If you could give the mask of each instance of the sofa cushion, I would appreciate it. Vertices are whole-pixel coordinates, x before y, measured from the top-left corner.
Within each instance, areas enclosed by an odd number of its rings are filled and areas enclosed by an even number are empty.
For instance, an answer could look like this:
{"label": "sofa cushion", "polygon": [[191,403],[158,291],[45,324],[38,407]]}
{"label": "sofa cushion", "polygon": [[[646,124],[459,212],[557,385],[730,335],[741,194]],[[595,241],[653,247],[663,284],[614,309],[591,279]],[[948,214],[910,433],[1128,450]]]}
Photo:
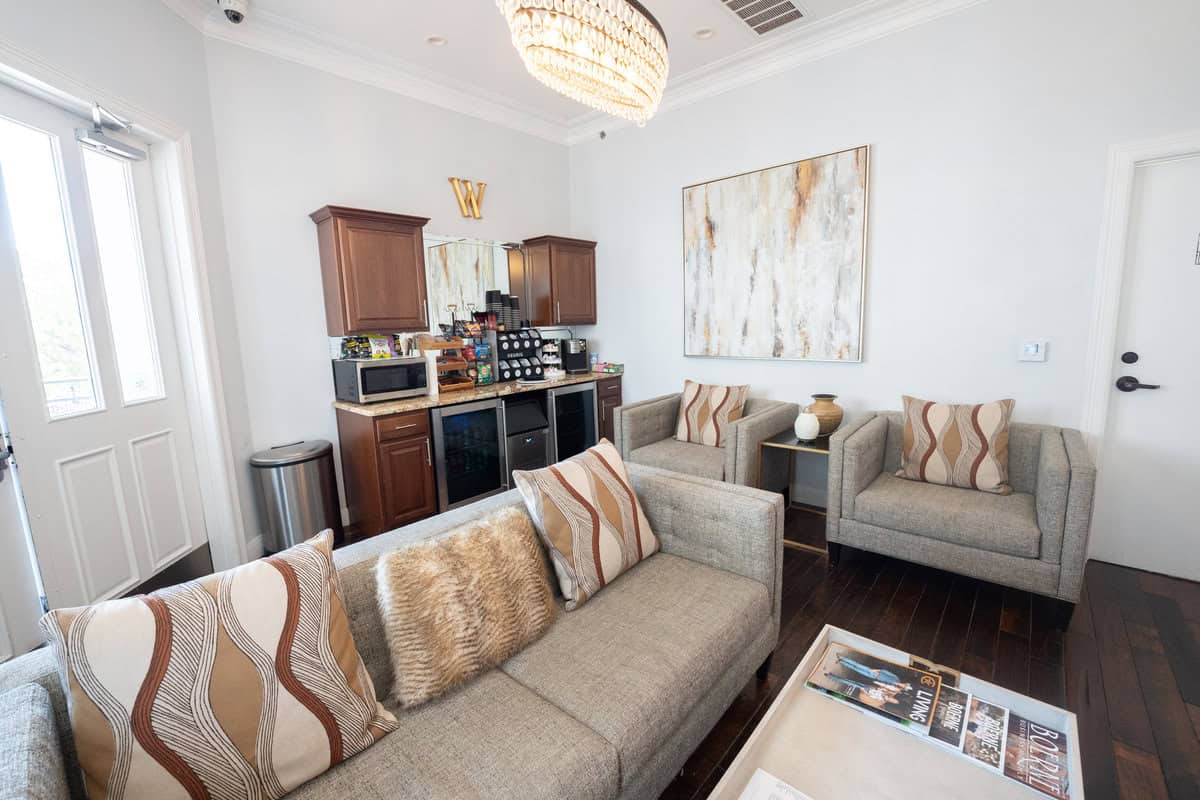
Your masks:
{"label": "sofa cushion", "polygon": [[398,731],[289,795],[287,800],[393,800],[397,798],[508,798],[516,800],[558,800],[565,797],[601,800],[617,796],[619,778],[617,754],[612,746],[593,731],[499,671],[493,670],[450,694],[417,708],[397,711]]}
{"label": "sofa cushion", "polygon": [[332,530],[273,556],[143,596],[116,599],[81,608],[55,609],[40,622],[56,655],[70,705],[71,724],[90,798],[194,796],[203,785],[212,795],[237,796],[243,793],[278,797],[374,743],[394,727],[395,719],[377,702],[374,688],[354,645],[332,561]]}
{"label": "sofa cushion", "polygon": [[417,705],[447,692],[505,661],[548,630],[558,613],[544,555],[528,514],[523,509],[511,507],[480,518],[444,538],[394,551],[378,559],[376,573],[380,609],[396,678],[390,697],[403,706]]}
{"label": "sofa cushion", "polygon": [[618,749],[623,786],[667,740],[719,677],[770,621],[771,603],[764,584],[663,552],[641,563],[578,611],[563,616],[541,640],[500,667],[508,674],[594,730]]}
{"label": "sofa cushion", "polygon": [[605,439],[580,454],[545,468],[531,471],[515,470],[513,477],[552,563],[568,611],[574,610],[625,572],[659,550],[659,542],[630,483],[623,460],[611,442]]}
{"label": "sofa cushion", "polygon": [[69,795],[54,717],[49,695],[43,687],[35,683],[29,683],[9,690],[0,695],[0,800],[67,800]]}
{"label": "sofa cushion", "polygon": [[628,460],[631,462],[719,481],[725,478],[725,449],[678,441],[673,439],[665,439],[631,451]]}
{"label": "sofa cushion", "polygon": [[1038,528],[1034,495],[1022,493],[1000,495],[906,480],[884,473],[857,495],[854,504],[854,519],[874,526],[896,530],[997,553],[1033,558],[1039,555],[1041,534]]}
{"label": "sofa cushion", "polygon": [[686,380],[680,401],[675,438],[680,441],[720,448],[724,443],[731,423],[741,418],[750,387],[746,385],[734,386],[708,385]]}

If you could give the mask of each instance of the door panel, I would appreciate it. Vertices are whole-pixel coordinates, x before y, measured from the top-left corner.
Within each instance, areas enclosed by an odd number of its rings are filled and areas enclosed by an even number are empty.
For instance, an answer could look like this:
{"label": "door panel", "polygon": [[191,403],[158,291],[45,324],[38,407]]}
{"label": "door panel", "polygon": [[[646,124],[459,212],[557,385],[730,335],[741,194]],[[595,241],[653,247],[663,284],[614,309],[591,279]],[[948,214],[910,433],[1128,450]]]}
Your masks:
{"label": "door panel", "polygon": [[343,226],[344,258],[348,324],[358,331],[391,332],[426,329],[424,270],[422,247],[415,234],[384,225],[343,219],[338,224]]}
{"label": "door panel", "polygon": [[381,443],[380,456],[384,486],[385,514],[391,527],[396,527],[430,515],[437,512],[436,491],[431,460],[431,443],[429,435],[417,438]]}
{"label": "door panel", "polygon": [[594,254],[591,250],[569,246],[553,245],[551,258],[557,322],[563,324],[594,324],[596,319],[595,301]]}
{"label": "door panel", "polygon": [[[81,148],[73,137],[79,118],[1,86],[0,106],[8,116],[0,125],[24,126],[53,142],[53,164],[49,180],[15,182],[9,190],[0,178],[0,296],[11,299],[0,318],[0,390],[11,429],[31,535],[51,608],[86,603],[123,593],[207,540],[163,258],[150,164],[119,162],[113,194],[98,196],[97,205],[125,202],[119,214],[107,205],[94,214]],[[38,229],[19,217],[30,194],[57,205],[75,279],[76,315],[86,341],[81,345],[53,316],[38,320],[30,309],[49,301],[24,277],[38,271]],[[62,376],[95,394],[90,407],[55,416],[56,382]],[[53,371],[81,362],[59,359],[61,347],[39,350],[35,334],[56,346],[65,343],[86,354],[91,375],[58,375]],[[0,169],[22,170],[12,163],[15,150],[0,138]],[[137,327],[120,327],[136,315]],[[118,362],[125,364],[124,386]]]}
{"label": "door panel", "polygon": [[[1200,328],[1195,311],[1200,302],[1200,270],[1195,254],[1200,212],[1200,156],[1139,167],[1135,180],[1112,381],[1125,375],[1162,388],[1122,392],[1112,386],[1107,429],[1103,440],[1093,523],[1091,557],[1200,581],[1200,494],[1195,491],[1200,469],[1200,429],[1195,424],[1195,410],[1200,404]],[[1120,357],[1127,352],[1138,354],[1135,363],[1125,364]]]}

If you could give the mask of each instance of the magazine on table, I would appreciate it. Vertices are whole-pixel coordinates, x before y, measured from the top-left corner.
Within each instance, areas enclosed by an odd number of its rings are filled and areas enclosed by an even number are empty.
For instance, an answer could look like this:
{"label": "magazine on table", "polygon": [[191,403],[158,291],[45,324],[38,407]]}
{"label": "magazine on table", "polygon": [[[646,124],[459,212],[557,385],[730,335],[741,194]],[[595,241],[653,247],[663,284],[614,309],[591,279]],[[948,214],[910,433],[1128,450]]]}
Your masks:
{"label": "magazine on table", "polygon": [[1029,786],[1051,797],[1065,799],[1070,797],[1069,787],[1068,742],[1064,733],[1042,726],[1010,712],[1008,719],[1004,759],[1004,774],[1009,778]]}
{"label": "magazine on table", "polygon": [[1005,707],[986,702],[977,697],[971,697],[962,749],[963,753],[985,767],[997,772],[1002,771],[1005,740],[1009,710]]}
{"label": "magazine on table", "polygon": [[957,752],[961,751],[967,727],[968,715],[972,695],[959,689],[943,685],[933,713],[929,736],[933,741]]}
{"label": "magazine on table", "polygon": [[905,726],[928,732],[941,687],[941,680],[938,675],[891,662],[838,643],[831,643],[807,679],[807,686],[891,719]]}

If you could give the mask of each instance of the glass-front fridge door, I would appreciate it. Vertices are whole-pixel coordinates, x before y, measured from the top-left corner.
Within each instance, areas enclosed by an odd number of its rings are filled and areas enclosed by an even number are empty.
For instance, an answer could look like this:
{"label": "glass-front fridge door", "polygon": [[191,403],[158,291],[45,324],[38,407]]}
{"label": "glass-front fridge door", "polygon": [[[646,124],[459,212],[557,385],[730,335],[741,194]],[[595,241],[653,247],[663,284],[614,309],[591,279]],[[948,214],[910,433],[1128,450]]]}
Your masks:
{"label": "glass-front fridge door", "polygon": [[595,445],[598,439],[596,395],[594,382],[557,389],[550,391],[553,407],[555,461],[561,461],[578,454]]}
{"label": "glass-front fridge door", "polygon": [[439,492],[439,509],[443,511],[507,489],[505,478],[505,453],[500,420],[500,407],[497,399],[434,409],[434,441]]}

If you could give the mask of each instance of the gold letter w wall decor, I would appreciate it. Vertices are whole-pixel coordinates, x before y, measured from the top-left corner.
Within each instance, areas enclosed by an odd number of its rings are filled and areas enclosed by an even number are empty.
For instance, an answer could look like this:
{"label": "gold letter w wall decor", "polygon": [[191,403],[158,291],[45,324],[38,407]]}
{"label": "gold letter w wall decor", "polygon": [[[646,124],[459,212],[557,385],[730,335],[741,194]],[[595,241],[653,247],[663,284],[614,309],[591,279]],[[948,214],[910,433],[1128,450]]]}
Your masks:
{"label": "gold letter w wall decor", "polygon": [[469,180],[452,177],[448,179],[453,188],[461,212],[464,217],[478,219],[482,219],[481,208],[487,183],[480,182],[477,187]]}

